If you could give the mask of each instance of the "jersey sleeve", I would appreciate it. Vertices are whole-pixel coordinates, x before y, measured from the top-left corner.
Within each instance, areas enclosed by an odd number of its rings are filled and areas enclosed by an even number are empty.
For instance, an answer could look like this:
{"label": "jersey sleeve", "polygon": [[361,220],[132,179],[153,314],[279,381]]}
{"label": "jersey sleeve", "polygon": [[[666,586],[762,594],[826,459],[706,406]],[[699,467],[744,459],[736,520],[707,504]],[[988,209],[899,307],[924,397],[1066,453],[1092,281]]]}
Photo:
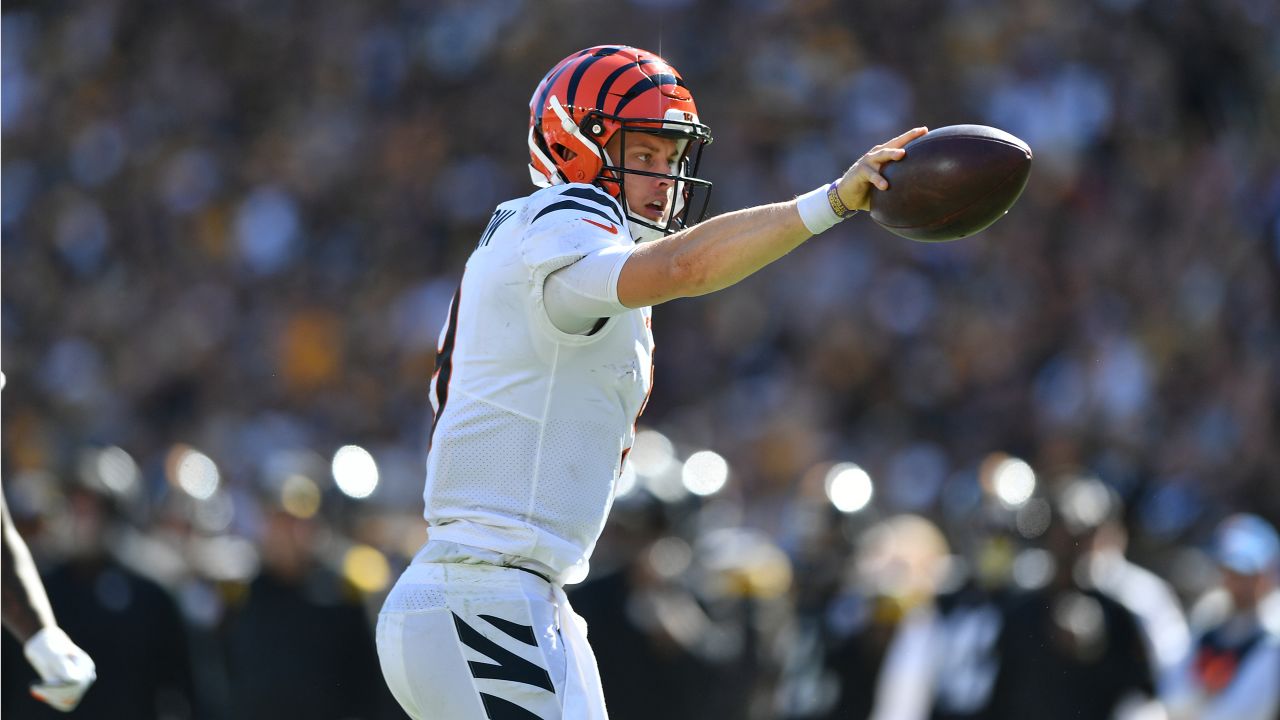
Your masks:
{"label": "jersey sleeve", "polygon": [[[526,206],[527,220],[520,248],[521,258],[529,271],[536,324],[560,342],[582,343],[599,334],[601,327],[584,335],[573,320],[599,312],[601,302],[616,305],[616,289],[612,294],[599,292],[601,288],[616,287],[616,272],[634,244],[619,205],[611,196],[596,187],[582,184],[568,184],[543,190]],[[575,273],[551,291],[550,298],[555,314],[548,307],[547,277],[587,257],[600,258],[599,262],[587,263],[594,270],[589,273]],[[619,306],[594,317],[614,317],[627,309]]]}
{"label": "jersey sleeve", "polygon": [[609,246],[593,252],[567,266],[549,274],[544,284],[543,296],[547,313],[555,327],[563,332],[575,334],[589,333],[602,321],[630,310],[618,300],[617,285],[622,267],[637,246]]}

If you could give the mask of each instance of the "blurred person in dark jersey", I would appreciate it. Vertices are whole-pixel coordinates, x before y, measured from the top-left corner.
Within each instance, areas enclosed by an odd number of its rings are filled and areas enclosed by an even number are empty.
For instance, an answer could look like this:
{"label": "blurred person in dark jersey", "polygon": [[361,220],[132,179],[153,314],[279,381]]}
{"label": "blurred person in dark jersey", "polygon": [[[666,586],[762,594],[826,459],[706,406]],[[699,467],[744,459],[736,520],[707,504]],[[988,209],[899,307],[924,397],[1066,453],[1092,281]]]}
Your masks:
{"label": "blurred person in dark jersey", "polygon": [[1084,475],[1062,475],[1058,481],[1064,485],[1061,493],[1074,514],[1086,520],[1077,524],[1094,527],[1081,533],[1080,540],[1086,551],[1075,571],[1081,575],[1081,581],[1123,604],[1138,620],[1148,649],[1160,696],[1167,694],[1190,649],[1190,633],[1182,606],[1172,586],[1157,574],[1129,560],[1125,554],[1128,543],[1128,533],[1123,523],[1124,504],[1119,494],[1095,477]]}
{"label": "blurred person in dark jersey", "polygon": [[1192,652],[1172,686],[1169,707],[1171,720],[1274,720],[1280,716],[1280,629],[1267,621],[1262,612],[1262,601],[1276,591],[1280,562],[1280,538],[1273,527],[1261,517],[1250,514],[1238,514],[1227,518],[1218,526],[1213,543],[1212,554],[1220,572],[1226,603],[1220,616],[1196,637]]}
{"label": "blurred person in dark jersey", "polygon": [[[842,590],[827,607],[824,666],[838,686],[834,704],[818,717],[836,719],[869,717],[887,691],[879,684],[885,676],[904,677],[885,668],[903,656],[893,650],[902,634],[903,625],[929,612],[925,609],[935,602],[949,565],[949,546],[940,529],[926,518],[905,513],[878,521],[859,536],[853,565]],[[911,692],[916,699],[927,699],[930,690],[922,678],[913,678]]]}
{"label": "blurred person in dark jersey", "polygon": [[1150,712],[1159,717],[1154,671],[1146,642],[1137,618],[1122,603],[1090,584],[1079,569],[1087,565],[1091,546],[1089,538],[1107,516],[1097,494],[1080,494],[1076,485],[1055,483],[1045,492],[1044,504],[1034,500],[1023,508],[1048,511],[1040,549],[1025,557],[1040,564],[1044,584],[1020,594],[1010,602],[996,647],[999,664],[987,717],[996,720],[1147,717]]}
{"label": "blurred person in dark jersey", "polygon": [[[992,495],[984,495],[976,506],[952,519],[950,527],[955,549],[944,575],[939,576],[935,595],[915,607],[897,627],[875,682],[871,718],[878,720],[975,720],[986,717],[1001,661],[997,648],[1011,594],[1011,566],[1015,553],[1012,513]],[[991,472],[992,463],[984,463],[984,473]]]}
{"label": "blurred person in dark jersey", "polygon": [[223,627],[230,689],[230,713],[238,720],[251,720],[295,717],[313,720],[368,720],[389,715],[394,704],[379,676],[370,623],[357,588],[321,558],[318,551],[326,540],[327,527],[322,517],[297,511],[298,504],[267,497],[262,502],[264,517],[259,547],[263,565],[244,593],[233,602]]}

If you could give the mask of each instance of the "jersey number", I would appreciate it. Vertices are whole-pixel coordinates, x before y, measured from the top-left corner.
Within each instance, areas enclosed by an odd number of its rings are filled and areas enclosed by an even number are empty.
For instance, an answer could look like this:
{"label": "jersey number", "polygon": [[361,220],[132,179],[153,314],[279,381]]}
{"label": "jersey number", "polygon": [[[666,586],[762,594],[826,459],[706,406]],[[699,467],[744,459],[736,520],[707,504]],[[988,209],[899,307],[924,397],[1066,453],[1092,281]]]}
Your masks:
{"label": "jersey number", "polygon": [[516,214],[516,210],[496,210],[485,229],[477,246],[477,249],[487,246],[496,232],[499,226]]}

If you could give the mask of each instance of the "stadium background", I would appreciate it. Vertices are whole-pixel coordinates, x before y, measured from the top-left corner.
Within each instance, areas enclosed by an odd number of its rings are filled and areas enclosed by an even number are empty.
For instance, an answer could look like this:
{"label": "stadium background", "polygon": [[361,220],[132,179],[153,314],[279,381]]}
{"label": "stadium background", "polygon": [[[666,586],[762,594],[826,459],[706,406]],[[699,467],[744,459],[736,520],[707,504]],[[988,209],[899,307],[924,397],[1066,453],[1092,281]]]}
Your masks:
{"label": "stadium background", "polygon": [[[681,70],[716,138],[703,157],[714,213],[793,196],[835,176],[870,145],[917,124],[991,123],[1023,137],[1037,153],[1028,190],[1007,217],[981,235],[948,245],[911,244],[859,217],[832,230],[736,288],[656,309],[657,371],[636,478],[598,552],[597,575],[628,562],[655,537],[666,537],[671,578],[711,607],[725,596],[769,596],[752,660],[736,669],[752,718],[777,715],[775,651],[809,576],[785,570],[824,526],[830,563],[856,565],[863,531],[900,512],[928,516],[960,546],[965,524],[991,489],[980,470],[1000,452],[1024,459],[1041,474],[1080,467],[1098,475],[1124,498],[1134,557],[1169,578],[1190,605],[1212,582],[1202,551],[1209,527],[1240,508],[1280,521],[1280,6],[1260,0],[859,2],[730,0],[368,2],[220,0],[181,2],[7,2],[3,12],[3,474],[6,493],[45,570],[87,556],[151,578],[178,604],[192,680],[161,705],[168,716],[237,717],[234,658],[280,668],[311,651],[284,642],[237,645],[234,625],[253,577],[288,545],[343,577],[337,595],[362,602],[365,618],[424,535],[418,515],[436,335],[466,257],[496,202],[527,192],[527,99],[544,71],[569,52],[595,43],[626,42],[661,53]],[[835,462],[864,468],[875,493],[857,512],[836,513],[822,490]],[[756,584],[706,582],[742,567],[766,568]],[[342,654],[347,678],[377,672],[359,652]]]}

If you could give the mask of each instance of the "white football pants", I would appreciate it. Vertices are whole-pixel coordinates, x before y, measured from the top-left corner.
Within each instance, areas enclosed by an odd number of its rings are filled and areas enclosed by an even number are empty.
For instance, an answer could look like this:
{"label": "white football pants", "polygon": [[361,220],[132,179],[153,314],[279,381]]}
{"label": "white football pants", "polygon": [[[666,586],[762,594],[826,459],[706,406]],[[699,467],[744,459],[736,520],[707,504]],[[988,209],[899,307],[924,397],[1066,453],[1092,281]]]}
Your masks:
{"label": "white football pants", "polygon": [[572,610],[562,589],[527,571],[478,561],[485,553],[449,543],[430,542],[404,572],[388,596],[379,616],[376,638],[382,672],[393,695],[412,719],[460,720],[608,720],[594,654],[587,643],[585,622]]}

